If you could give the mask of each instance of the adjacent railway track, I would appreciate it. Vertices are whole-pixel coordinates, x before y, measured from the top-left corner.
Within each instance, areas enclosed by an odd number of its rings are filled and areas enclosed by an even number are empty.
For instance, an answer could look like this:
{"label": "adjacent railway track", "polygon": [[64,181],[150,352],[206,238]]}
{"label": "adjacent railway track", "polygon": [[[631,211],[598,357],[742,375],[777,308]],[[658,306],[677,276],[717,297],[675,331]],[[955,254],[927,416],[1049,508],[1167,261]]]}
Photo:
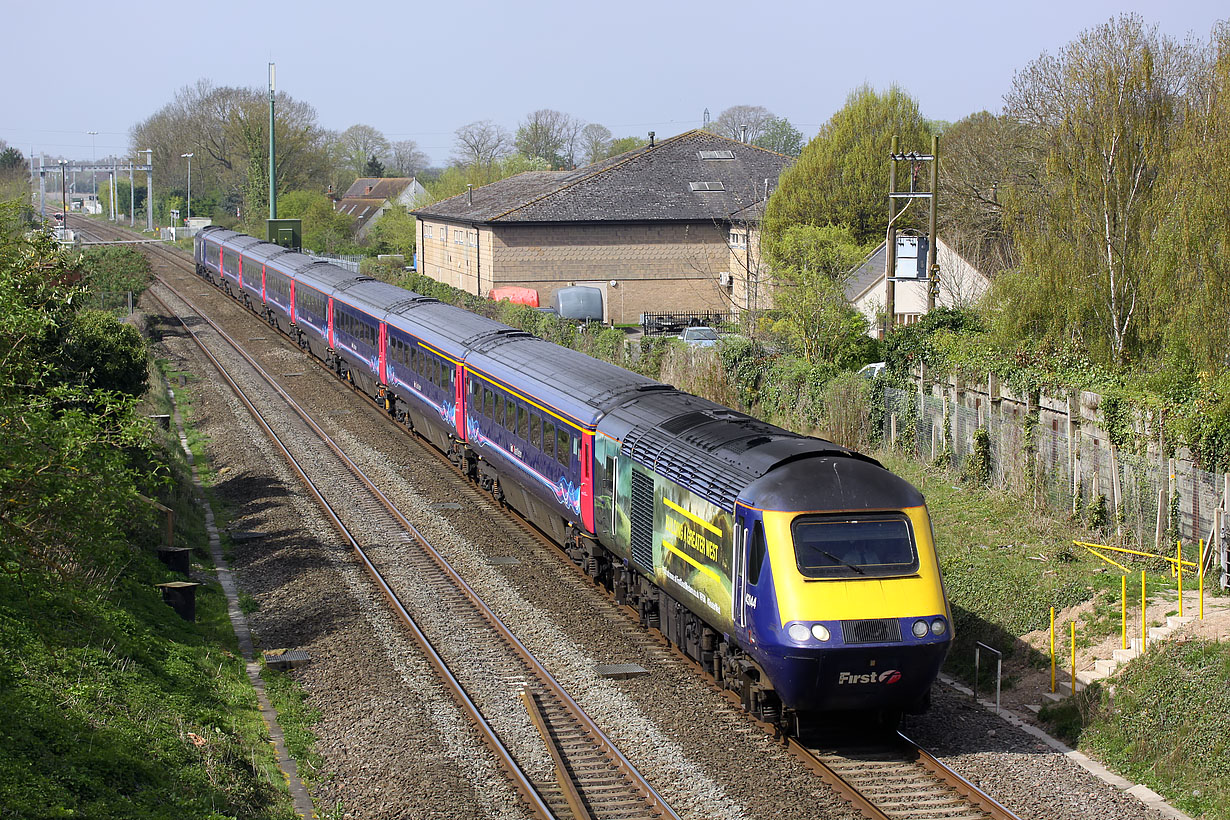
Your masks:
{"label": "adjacent railway track", "polygon": [[[501,679],[508,682],[509,698],[517,698],[543,740],[554,776],[549,782],[540,771],[527,775],[493,731],[489,742],[534,811],[544,817],[673,817],[674,813],[636,772],[613,744],[592,741],[602,733],[587,717],[576,715],[577,706],[549,675],[540,679],[533,668],[535,662],[493,613],[481,614],[472,598],[478,598],[437,553],[421,541],[416,529],[317,427],[315,433],[330,449],[337,464],[326,472],[328,485],[356,482],[347,494],[353,504],[362,492],[361,514],[369,523],[378,521],[414,574],[434,578],[428,585],[441,593],[450,621],[466,625],[461,637],[477,646],[503,630],[496,668]],[[856,748],[834,745],[831,749],[788,738],[790,750],[863,815],[870,818],[1015,818],[1011,812],[902,736],[892,743]],[[409,613],[353,535],[348,535],[359,558],[393,605],[416,631]],[[465,695],[464,685],[453,675],[459,699],[479,726],[482,718],[477,705]],[[193,264],[168,248],[150,245],[150,250],[187,271]],[[116,229],[94,223],[81,232],[102,239]],[[303,480],[326,507],[330,504],[306,473]],[[294,401],[265,373],[264,378],[293,409]],[[510,512],[509,520],[542,538],[531,526]],[[346,528],[338,511],[328,512],[341,531]],[[426,652],[434,653],[429,637],[422,636]],[[441,658],[441,678],[448,680],[447,664]],[[227,338],[228,343],[245,358],[241,346]],[[294,456],[284,449],[287,459],[294,463]],[[472,487],[474,495],[488,495]]]}
{"label": "adjacent railway track", "polygon": [[[422,534],[305,411],[240,345],[165,281],[158,282],[166,294],[151,293],[168,312],[179,317],[185,329],[276,445],[352,550],[469,717],[535,816],[546,818],[678,818],[673,810],[532,654],[517,639]],[[436,649],[439,642],[466,645],[472,658],[482,656],[483,673],[504,680],[508,702],[526,704],[552,760],[548,779],[534,760],[521,760],[484,713],[484,708],[508,712],[508,704],[482,703],[467,690],[464,678],[474,673],[457,669],[457,660]],[[415,576],[432,593],[430,606],[458,629],[448,636],[429,635],[414,617],[418,602],[404,600],[379,568],[380,558],[350,522],[361,519],[364,532],[382,532],[402,564],[398,572]],[[270,411],[269,396],[251,397],[213,350],[220,339],[244,361],[289,412]],[[302,453],[306,429],[320,446]],[[288,419],[297,419],[300,431],[287,432]],[[101,239],[110,231],[87,228]],[[215,343],[205,342],[206,334],[214,336]]]}

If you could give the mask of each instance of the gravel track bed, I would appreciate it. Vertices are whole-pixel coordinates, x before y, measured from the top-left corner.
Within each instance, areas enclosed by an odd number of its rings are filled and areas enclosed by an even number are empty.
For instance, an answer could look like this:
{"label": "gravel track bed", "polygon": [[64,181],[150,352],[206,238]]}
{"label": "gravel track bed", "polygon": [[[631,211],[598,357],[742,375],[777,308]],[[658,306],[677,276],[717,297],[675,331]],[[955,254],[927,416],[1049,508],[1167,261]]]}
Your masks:
{"label": "gravel track bed", "polygon": [[339,810],[351,818],[420,817],[509,820],[529,817],[514,791],[434,673],[332,527],[323,518],[287,464],[251,418],[244,405],[217,382],[212,366],[177,325],[165,324],[159,354],[202,380],[192,382],[191,425],[205,437],[209,463],[217,471],[213,491],[224,502],[230,530],[263,534],[261,538],[236,542],[230,551],[241,589],[254,597],[261,607],[248,617],[261,648],[292,647],[305,649],[313,660],[293,673],[323,717],[315,729],[325,771],[313,773],[313,795],[321,815]]}
{"label": "gravel track bed", "polygon": [[903,732],[1024,820],[1052,820],[1085,818],[1089,820],[1163,820],[1164,816],[1125,792],[1097,778],[1069,758],[1058,753],[948,686],[937,685],[933,692],[933,708],[927,715],[905,718]]}
{"label": "gravel track bed", "polygon": [[[279,381],[378,484],[585,709],[683,817],[848,818],[853,811],[787,752],[740,716],[733,705],[704,684],[692,667],[644,633],[572,569],[566,558],[505,521],[493,503],[295,349],[277,344],[278,333],[207,286],[197,285],[190,296],[239,341],[262,336],[269,340],[259,358],[272,375],[302,373]],[[485,748],[453,758],[445,732],[465,724],[392,619],[372,610],[384,607],[309,503],[279,457],[264,454],[264,440],[232,398],[207,398],[211,391],[199,389],[197,401],[214,439],[210,460],[231,469],[219,477],[219,492],[234,500],[235,529],[271,532],[265,539],[235,546],[241,586],[262,603],[252,622],[266,646],[299,646],[312,652],[313,663],[295,672],[323,714],[320,749],[336,778],[318,798],[322,808],[341,795],[355,817],[399,816],[398,807],[420,794],[450,791],[449,816],[487,816],[499,802],[475,793],[480,783],[504,779],[460,770],[456,761],[490,761]],[[937,687],[933,711],[921,718],[907,718],[906,731],[1023,818],[1159,818],[1140,803],[951,691]],[[597,677],[596,664],[634,662],[649,670],[646,676],[616,682]],[[448,773],[409,778],[407,772],[439,761]],[[349,576],[343,596],[316,575]],[[361,635],[342,630],[356,609],[363,613]],[[395,548],[384,534],[372,533],[380,556]],[[419,580],[405,577],[396,583],[411,591]],[[491,564],[496,558],[517,558],[518,564]],[[459,503],[458,510],[436,508],[439,503]]]}

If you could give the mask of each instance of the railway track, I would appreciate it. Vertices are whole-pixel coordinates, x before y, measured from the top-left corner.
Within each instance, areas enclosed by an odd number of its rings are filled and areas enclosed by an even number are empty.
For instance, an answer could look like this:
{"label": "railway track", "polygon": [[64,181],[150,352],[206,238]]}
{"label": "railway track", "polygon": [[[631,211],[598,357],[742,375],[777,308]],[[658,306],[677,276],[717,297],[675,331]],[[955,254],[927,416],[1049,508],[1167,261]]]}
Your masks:
{"label": "railway track", "polygon": [[[903,735],[889,742],[852,747],[847,744],[822,745],[788,738],[789,749],[865,817],[873,818],[938,818],[1010,820],[1016,816]],[[588,740],[599,729],[586,719],[578,720],[568,715],[575,705],[563,692],[548,685],[529,685],[532,676],[522,660],[513,660],[525,649],[512,638],[499,675],[521,699],[551,758],[555,782],[534,785],[548,810],[560,817],[641,817],[674,816],[666,805],[645,797],[655,794],[647,787],[628,789],[621,782],[627,762],[612,746],[601,751]],[[439,571],[439,564],[428,553],[405,550],[398,555],[411,561],[415,574]],[[388,514],[390,505],[373,486],[365,490],[372,500],[362,505],[365,516]],[[409,545],[416,531],[396,512],[390,531],[397,532],[397,544]],[[475,617],[466,614],[469,603],[449,602],[448,611],[457,624],[476,624]],[[187,271],[193,266],[183,256],[165,247],[149,246],[151,250]],[[507,519],[544,542],[551,543],[526,521],[509,512]],[[433,589],[468,589],[459,577],[431,584]],[[466,627],[461,636],[467,641],[481,641],[489,626],[481,629]],[[712,682],[710,675],[671,647],[673,658],[686,660]],[[101,238],[112,229],[104,225],[102,231],[88,229],[83,232]],[[491,501],[488,494],[467,484],[473,496]],[[560,554],[560,558],[581,575],[585,572]],[[424,450],[447,463],[434,449],[424,444]],[[757,722],[766,732],[775,733],[777,728]],[[613,598],[600,586],[593,585],[613,602]]]}
{"label": "railway track", "polygon": [[[346,454],[241,346],[163,279],[158,282],[171,298],[150,293],[182,322],[183,326],[280,450],[343,537],[483,737],[533,813],[542,818],[678,818],[675,813],[591,719],[454,570],[448,562]],[[466,672],[436,647],[441,643],[469,648],[469,661],[481,655],[483,674],[494,674],[505,683],[509,703],[521,703],[540,734],[552,763],[550,779],[543,777],[541,765],[519,759],[484,713],[484,708],[507,711],[508,704],[481,703],[466,690]],[[378,567],[380,559],[349,522],[357,518],[363,522],[363,530],[381,532],[401,563],[400,573],[415,576],[430,593],[432,609],[458,627],[449,635],[429,635],[414,616],[415,605],[405,603]],[[231,348],[291,412],[274,415],[258,408],[273,406],[267,397],[251,398],[202,337],[210,333]],[[284,429],[289,414],[324,447],[300,452],[305,435]],[[92,226],[83,231],[104,240],[111,231]],[[157,248],[179,265],[184,261],[176,253]]]}

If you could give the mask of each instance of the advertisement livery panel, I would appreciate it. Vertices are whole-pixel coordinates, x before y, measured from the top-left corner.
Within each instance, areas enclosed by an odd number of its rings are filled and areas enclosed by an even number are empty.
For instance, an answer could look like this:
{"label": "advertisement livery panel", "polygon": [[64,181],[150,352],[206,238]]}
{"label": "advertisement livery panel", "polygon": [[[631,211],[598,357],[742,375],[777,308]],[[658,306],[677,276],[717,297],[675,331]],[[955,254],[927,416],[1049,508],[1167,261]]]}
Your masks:
{"label": "advertisement livery panel", "polygon": [[655,478],[655,513],[654,517],[655,573],[659,584],[695,612],[727,632],[731,626],[733,544],[731,515],[673,483],[660,478]]}
{"label": "advertisement livery panel", "polygon": [[[657,584],[720,631],[732,632],[733,515],[679,485],[649,471],[625,457],[617,457],[614,442],[597,437],[601,456],[596,511],[600,533],[610,527],[615,543],[632,563],[651,573]],[[610,489],[615,495],[614,515],[610,507]],[[606,472],[613,466],[617,474],[612,479]]]}

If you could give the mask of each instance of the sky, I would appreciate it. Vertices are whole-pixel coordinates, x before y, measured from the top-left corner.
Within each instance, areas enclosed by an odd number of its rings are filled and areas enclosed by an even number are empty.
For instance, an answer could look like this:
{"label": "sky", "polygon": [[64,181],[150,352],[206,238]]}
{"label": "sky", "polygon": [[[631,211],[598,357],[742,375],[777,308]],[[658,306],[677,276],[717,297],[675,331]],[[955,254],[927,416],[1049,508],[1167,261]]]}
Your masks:
{"label": "sky", "polygon": [[1215,22],[1230,18],[1226,0],[1156,0],[1142,3],[1041,0],[1028,4],[975,0],[910,4],[781,0],[682,2],[567,3],[544,0],[451,3],[302,1],[295,3],[219,0],[208,3],[88,2],[33,3],[4,0],[7,37],[0,55],[0,138],[23,151],[82,160],[129,152],[129,129],[172,101],[177,91],[204,78],[216,85],[267,88],[268,62],[276,63],[277,89],[315,107],[321,126],[339,131],[360,122],[377,128],[392,140],[412,139],[437,164],[447,163],[458,127],[487,118],[512,131],[534,109],[549,108],[607,126],[616,137],[656,133],[660,139],[700,126],[707,108],[713,118],[732,105],[760,105],[789,120],[809,139],[862,83],[882,90],[896,83],[918,100],[925,118],[954,121],[981,110],[999,111],[1015,74],[1044,52],[1056,53],[1085,30],[1132,12],[1173,38],[1207,40]]}

